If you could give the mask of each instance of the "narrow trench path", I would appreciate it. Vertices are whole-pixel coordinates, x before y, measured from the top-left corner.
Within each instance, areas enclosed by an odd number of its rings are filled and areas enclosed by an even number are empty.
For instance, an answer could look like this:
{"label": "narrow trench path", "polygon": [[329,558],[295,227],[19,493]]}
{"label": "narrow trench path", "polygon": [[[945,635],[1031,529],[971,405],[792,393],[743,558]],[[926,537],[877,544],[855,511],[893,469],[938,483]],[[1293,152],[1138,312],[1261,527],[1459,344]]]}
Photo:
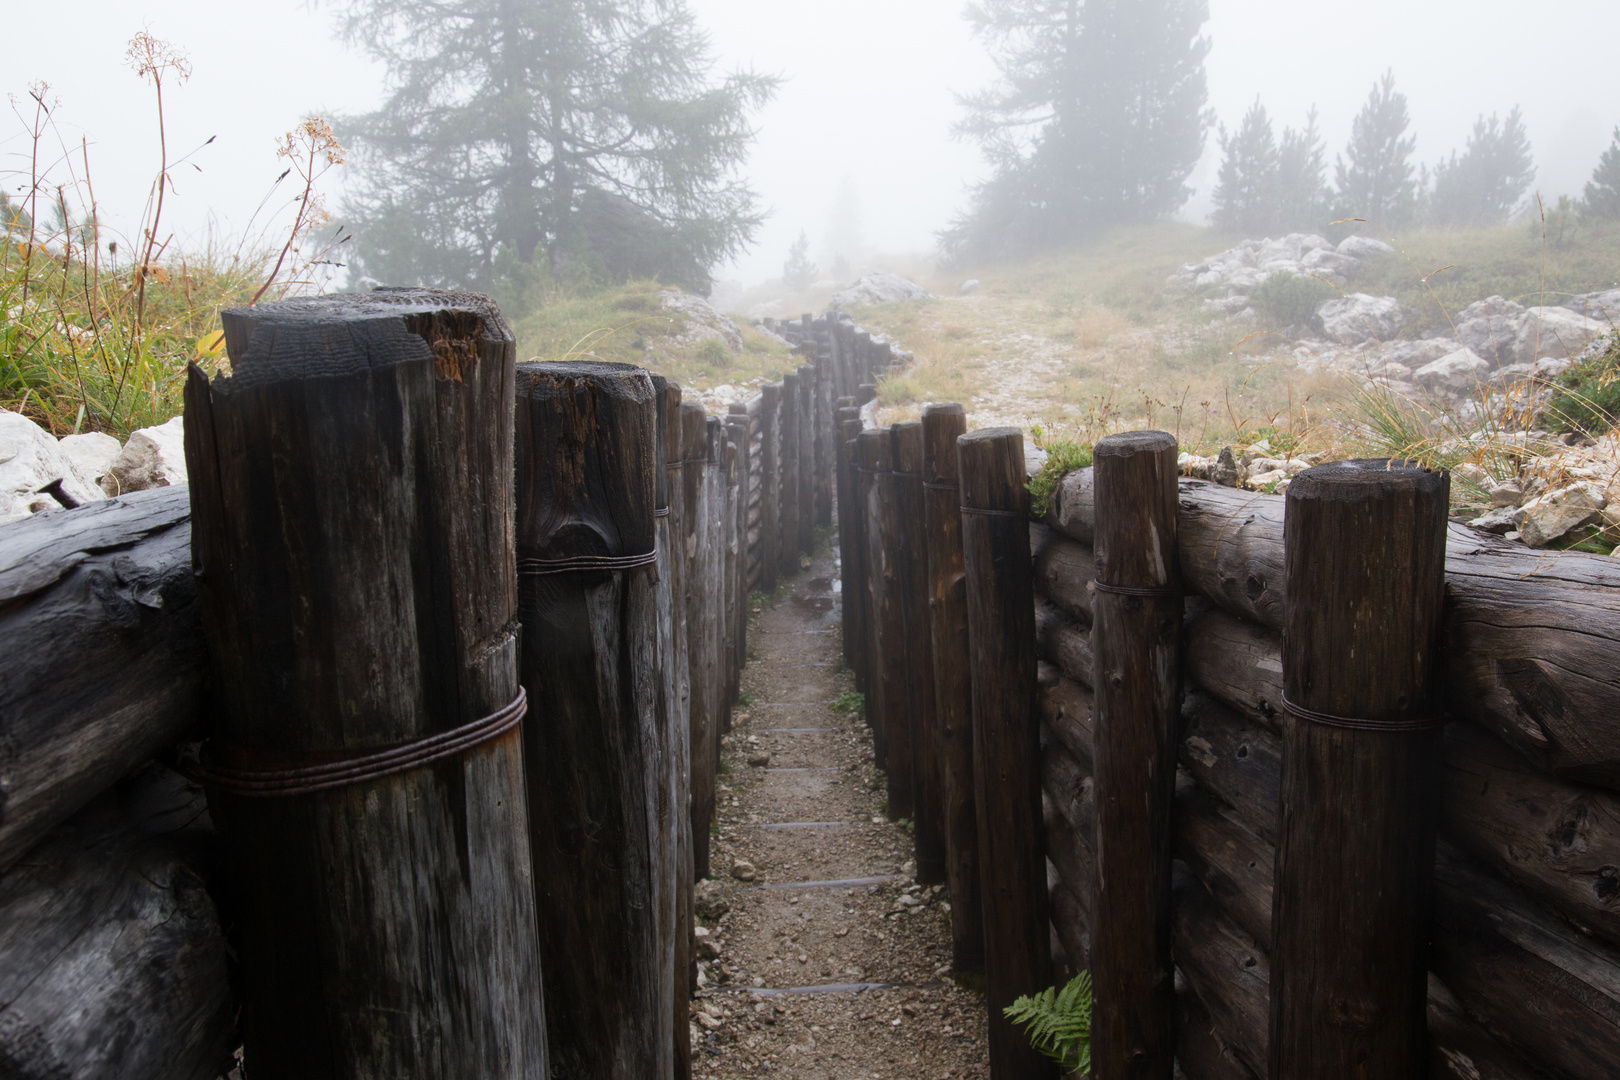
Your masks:
{"label": "narrow trench path", "polygon": [[816,1080],[987,1077],[983,995],[957,986],[950,978],[949,898],[943,886],[919,888],[912,879],[911,832],[886,818],[883,776],[874,766],[871,736],[859,713],[835,710],[840,695],[853,691],[853,679],[843,667],[835,542],[781,589],[778,598],[754,604],[749,630],[749,656],[732,732],[724,738],[711,866],[714,880],[699,883],[697,902],[702,983],[693,1001],[693,1075],[700,1077],[778,1076]]}

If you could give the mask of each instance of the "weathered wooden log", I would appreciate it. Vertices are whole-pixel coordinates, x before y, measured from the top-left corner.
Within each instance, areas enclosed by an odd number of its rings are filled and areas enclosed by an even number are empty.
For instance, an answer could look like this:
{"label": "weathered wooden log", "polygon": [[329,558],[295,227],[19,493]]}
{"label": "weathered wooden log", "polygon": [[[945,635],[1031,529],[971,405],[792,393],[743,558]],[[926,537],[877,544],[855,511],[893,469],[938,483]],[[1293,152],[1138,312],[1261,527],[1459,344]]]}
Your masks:
{"label": "weathered wooden log", "polygon": [[1094,698],[1089,689],[1075,680],[1061,677],[1048,684],[1043,684],[1039,693],[1039,705],[1041,716],[1057,740],[1065,747],[1088,774],[1092,768],[1094,748],[1093,717]]}
{"label": "weathered wooden log", "polygon": [[942,726],[935,698],[935,671],[932,652],[931,597],[928,558],[928,528],[923,483],[924,435],[920,421],[892,425],[893,466],[892,475],[905,629],[906,672],[909,679],[907,695],[911,705],[914,772],[914,849],[918,881],[935,884],[946,880],[946,855],[944,782],[941,757]]}
{"label": "weathered wooden log", "polygon": [[999,1079],[1048,1077],[1053,1071],[1001,1011],[1020,995],[1037,993],[1051,984],[1044,849],[1041,825],[1039,720],[1036,712],[1032,561],[1030,557],[1022,434],[1015,428],[988,428],[964,434],[957,439],[963,518],[961,523],[969,634],[975,777],[984,921],[991,1077]]}
{"label": "weathered wooden log", "polygon": [[[857,534],[853,527],[854,483],[854,462],[852,440],[859,430],[858,417],[852,407],[847,410],[841,407],[837,413],[835,444],[837,532],[839,550],[840,594],[842,613],[842,648],[845,665],[853,671],[858,670],[861,646],[859,605],[855,585],[859,579],[854,562],[853,548]],[[853,433],[846,425],[853,420]]]}
{"label": "weathered wooden log", "polygon": [[1254,1075],[1224,1042],[1197,995],[1190,992],[1178,992],[1176,1006],[1177,1064],[1188,1080],[1255,1080]]}
{"label": "weathered wooden log", "polygon": [[[1608,788],[1620,788],[1620,728],[1611,723],[1613,701],[1620,699],[1620,609],[1610,600],[1620,586],[1620,563],[1602,555],[1529,549],[1453,523],[1447,529],[1444,691],[1454,712],[1491,730],[1525,756],[1558,775]],[[1236,615],[1281,630],[1283,617],[1283,497],[1229,489],[1200,480],[1180,480],[1181,560],[1186,584]],[[1090,470],[1079,470],[1060,483],[1053,525],[1073,538],[1089,543],[1093,523]]]}
{"label": "weathered wooden log", "polygon": [[1233,809],[1246,827],[1270,844],[1275,844],[1278,828],[1282,739],[1260,722],[1245,717],[1201,692],[1188,692],[1183,707],[1183,737],[1179,751],[1180,762],[1202,787],[1214,793]]}
{"label": "weathered wooden log", "polygon": [[915,703],[911,698],[911,673],[907,667],[905,620],[905,575],[892,468],[893,446],[891,431],[887,427],[871,434],[878,444],[872,457],[871,489],[867,508],[868,568],[873,615],[874,681],[880,684],[878,698],[884,750],[881,765],[886,774],[888,816],[892,821],[912,817],[915,811],[915,750],[914,733]]}
{"label": "weathered wooden log", "polygon": [[708,564],[709,559],[711,504],[709,498],[707,417],[701,405],[682,402],[681,411],[683,450],[684,525],[686,532],[683,583],[687,630],[688,703],[690,766],[691,833],[693,840],[693,878],[700,881],[709,875],[710,822],[715,807],[715,759],[711,751],[715,714],[710,674],[712,669]]}
{"label": "weathered wooden log", "polygon": [[211,1080],[228,1070],[236,1039],[237,994],[227,973],[227,944],[214,904],[203,884],[216,841],[202,792],[163,766],[151,765],[112,786],[39,843],[0,882],[0,1074],[12,1080],[85,1080],[113,1076],[135,1080]]}
{"label": "weathered wooden log", "polygon": [[1038,655],[1059,667],[1066,676],[1081,683],[1089,688],[1094,675],[1095,658],[1091,646],[1089,630],[1055,605],[1037,595],[1035,613]]}
{"label": "weathered wooden log", "polygon": [[873,536],[870,517],[875,487],[875,472],[880,453],[878,442],[885,434],[856,427],[850,450],[854,461],[854,493],[856,502],[850,525],[860,535],[855,554],[859,562],[856,592],[860,609],[862,652],[856,671],[856,683],[864,697],[864,712],[866,721],[873,731],[875,762],[879,768],[884,768],[885,750],[882,726],[881,642],[878,629],[877,594],[874,590]]}
{"label": "weathered wooden log", "polygon": [[865,382],[858,386],[857,398],[859,406],[863,406],[875,399],[877,392],[875,383]]}
{"label": "weathered wooden log", "polygon": [[1278,631],[1239,619],[1217,608],[1198,614],[1188,625],[1186,635],[1186,668],[1189,678],[1218,699],[1258,719],[1280,732],[1283,691],[1281,637]]}
{"label": "weathered wooden log", "polygon": [[728,424],[711,416],[708,421],[711,459],[714,463],[710,479],[714,511],[713,530],[713,560],[711,570],[711,602],[714,606],[715,657],[713,675],[717,718],[713,737],[717,771],[723,737],[731,728],[731,712],[736,693],[732,690],[735,608],[734,584],[730,570],[731,557],[735,549],[736,491],[736,454],[730,440]]}
{"label": "weathered wooden log", "polygon": [[1090,938],[1089,913],[1065,881],[1059,881],[1055,887],[1047,889],[1052,925],[1070,967],[1074,971],[1088,970],[1090,959]]}
{"label": "weathered wooden log", "polygon": [[1220,907],[1262,950],[1270,947],[1273,904],[1273,883],[1274,845],[1248,831],[1234,815],[1224,812],[1208,792],[1192,784],[1177,793],[1175,852]]}
{"label": "weathered wooden log", "polygon": [[694,949],[694,852],[691,819],[690,685],[685,596],[686,558],[685,547],[684,439],[681,386],[667,381],[662,404],[662,426],[666,515],[659,519],[660,562],[661,582],[659,594],[660,622],[666,621],[666,603],[670,644],[664,682],[672,703],[670,733],[673,813],[675,841],[675,930],[672,962],[674,986],[673,1011],[674,1067],[677,1080],[690,1080],[692,1071],[689,1017],[690,995],[696,972]]}
{"label": "weathered wooden log", "polygon": [[690,817],[688,805],[689,723],[683,700],[681,677],[684,672],[684,626],[676,613],[680,592],[674,546],[681,519],[670,499],[681,484],[671,482],[669,463],[672,451],[678,462],[680,448],[670,444],[671,399],[678,424],[680,387],[657,374],[652,375],[655,422],[654,487],[657,589],[659,730],[659,922],[662,998],[669,1003],[668,1029],[663,1037],[670,1048],[672,1074],[679,1080],[690,1078],[689,983],[687,972],[691,957],[693,883],[690,877]]}
{"label": "weathered wooden log", "polygon": [[[1095,823],[1094,790],[1090,774],[1058,743],[1047,746],[1042,763],[1043,822],[1046,833],[1048,857],[1057,868],[1065,883],[1086,910],[1088,933],[1090,914],[1095,905],[1096,863],[1092,840]],[[1088,947],[1085,967],[1090,964]]]}
{"label": "weathered wooden log", "polygon": [[516,399],[517,550],[522,628],[520,671],[531,709],[524,744],[548,1042],[554,1068],[565,1075],[601,1079],[673,1075],[673,986],[664,986],[665,958],[659,932],[659,762],[661,758],[655,507],[656,403],[650,376],[632,365],[595,362],[519,363]]}
{"label": "weathered wooden log", "polygon": [[974,777],[970,653],[961,533],[960,490],[956,439],[966,431],[966,414],[961,404],[925,404],[922,418],[924,441],[923,478],[930,604],[930,627],[943,799],[943,821],[947,854],[946,877],[951,896],[952,962],[957,971],[979,970],[984,964],[984,936]]}
{"label": "weathered wooden log", "polygon": [[799,458],[801,401],[800,378],[797,372],[788,372],[782,379],[779,438],[779,502],[778,567],[780,575],[790,577],[798,573],[800,496],[799,487],[801,471]]}
{"label": "weathered wooden log", "polygon": [[870,598],[866,582],[867,540],[865,530],[865,507],[869,492],[869,476],[863,472],[856,441],[862,429],[857,409],[841,415],[840,428],[847,468],[848,502],[840,506],[839,533],[846,550],[841,568],[842,575],[841,590],[843,617],[843,635],[851,651],[849,661],[857,692],[868,695]]}
{"label": "weathered wooden log", "polygon": [[732,561],[731,608],[732,641],[730,686],[728,692],[728,726],[731,706],[739,696],[741,675],[747,659],[749,510],[747,495],[755,464],[752,453],[751,427],[745,407],[737,404],[728,420],[728,436],[736,454],[735,475],[732,481],[735,516],[730,557]]}
{"label": "weathered wooden log", "polygon": [[834,371],[830,353],[819,353],[814,364],[814,379],[815,413],[813,421],[813,431],[815,450],[815,491],[814,524],[821,527],[831,527],[833,519],[834,444],[838,434],[835,416],[834,393]]}
{"label": "weathered wooden log", "polygon": [[1031,532],[1037,593],[1089,627],[1092,616],[1092,596],[1089,586],[1096,573],[1095,553],[1090,546],[1082,544],[1043,524],[1031,524]]}
{"label": "weathered wooden log", "polygon": [[222,316],[232,373],[209,378],[193,366],[186,390],[186,441],[199,605],[220,698],[215,716],[210,809],[226,840],[239,897],[232,936],[242,965],[246,1054],[259,1078],[549,1076],[519,728],[513,486],[514,338],[493,305],[478,296],[422,290],[381,290],[360,296],[311,297],[228,310]]}
{"label": "weathered wooden log", "polygon": [[1180,669],[1182,599],[1176,550],[1176,439],[1165,432],[1142,431],[1108,436],[1096,443],[1096,580],[1093,586],[1094,748],[1098,882],[1094,919],[1093,968],[1097,1005],[1094,1012],[1093,1062],[1100,1075],[1170,1080],[1174,1056],[1174,984],[1171,957],[1171,825],[1181,692]]}
{"label": "weathered wooden log", "polygon": [[1177,966],[1205,1009],[1218,1039],[1257,1077],[1268,1076],[1267,1054],[1270,966],[1266,953],[1213,902],[1200,883],[1184,878],[1178,882],[1174,906],[1174,945]]}
{"label": "weathered wooden log", "polygon": [[777,586],[781,557],[781,436],[783,383],[770,383],[761,388],[761,531],[761,572],[759,589],[771,593]]}
{"label": "weathered wooden log", "polygon": [[1290,602],[1284,637],[1285,708],[1272,950],[1270,1065],[1273,1076],[1419,1075],[1426,1059],[1425,992],[1442,736],[1435,722],[1449,477],[1402,461],[1345,461],[1309,469],[1294,479],[1288,493],[1286,576]]}
{"label": "weathered wooden log", "polygon": [[805,364],[798,367],[798,401],[796,418],[798,442],[798,492],[799,503],[796,521],[798,530],[797,549],[803,555],[813,554],[816,519],[816,490],[815,421],[816,371],[811,365]]}
{"label": "weathered wooden log", "polygon": [[191,565],[189,492],[184,485],[133,494],[75,509],[42,513],[0,528],[0,639],[7,643],[5,664],[0,665],[0,872],[53,828],[117,780],[176,739],[197,720],[203,696],[206,661]]}

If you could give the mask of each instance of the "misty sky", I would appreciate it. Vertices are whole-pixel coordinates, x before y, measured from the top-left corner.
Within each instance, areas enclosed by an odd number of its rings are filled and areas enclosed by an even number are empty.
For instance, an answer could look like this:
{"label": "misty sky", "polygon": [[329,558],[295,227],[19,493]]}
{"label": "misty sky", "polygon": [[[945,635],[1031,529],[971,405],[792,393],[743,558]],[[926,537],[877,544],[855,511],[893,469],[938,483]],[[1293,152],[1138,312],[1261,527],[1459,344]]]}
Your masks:
{"label": "misty sky", "polygon": [[[195,158],[202,171],[181,171],[169,221],[186,246],[201,246],[210,226],[232,240],[242,232],[279,170],[274,139],[308,112],[362,112],[379,100],[379,70],[332,39],[330,7],[289,0],[263,0],[251,5],[218,0],[67,0],[56,5],[13,5],[6,18],[10,48],[0,86],[26,114],[28,84],[44,79],[60,99],[59,128],[67,143],[90,139],[90,165],[104,218],[128,229],[139,213],[158,163],[150,91],[123,62],[124,43],[142,26],[189,52],[195,75],[168,97],[170,151],[181,153],[217,135]],[[819,259],[831,204],[846,176],[857,190],[867,246],[882,252],[927,251],[982,167],[974,146],[952,142],[947,129],[957,114],[952,93],[983,85],[994,73],[950,0],[823,0],[803,5],[743,0],[689,0],[712,37],[722,67],[749,65],[787,78],[776,101],[759,116],[760,137],[747,173],[770,215],[753,250],[717,276],[751,283],[780,274],[787,248],[802,227]],[[1612,0],[1556,0],[1534,10],[1503,0],[1369,0],[1339,9],[1289,0],[1211,0],[1210,105],[1232,127],[1257,94],[1281,124],[1300,123],[1309,104],[1318,103],[1331,163],[1374,79],[1390,66],[1409,99],[1420,160],[1430,163],[1463,143],[1477,114],[1522,105],[1539,167],[1537,186],[1547,198],[1579,192],[1620,117],[1620,70],[1607,57],[1620,37],[1620,4]],[[26,169],[28,147],[14,116],[0,128],[0,169]],[[1194,180],[1200,190],[1181,216],[1203,222],[1216,167],[1213,138]],[[9,174],[0,180],[13,193],[24,180]]]}

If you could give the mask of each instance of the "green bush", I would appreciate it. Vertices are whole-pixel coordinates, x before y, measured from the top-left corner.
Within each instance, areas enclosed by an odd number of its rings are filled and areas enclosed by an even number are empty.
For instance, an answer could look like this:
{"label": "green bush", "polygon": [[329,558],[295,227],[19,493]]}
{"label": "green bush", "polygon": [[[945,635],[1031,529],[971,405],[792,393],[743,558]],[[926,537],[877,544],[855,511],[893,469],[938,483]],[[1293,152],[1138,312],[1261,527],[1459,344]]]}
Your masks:
{"label": "green bush", "polygon": [[1066,474],[1093,464],[1092,447],[1088,444],[1064,440],[1049,439],[1038,425],[1032,429],[1033,442],[1048,455],[1040,471],[1028,480],[1026,486],[1031,496],[1030,514],[1035,517],[1044,517],[1050,510],[1050,497]]}
{"label": "green bush", "polygon": [[1314,330],[1320,328],[1315,315],[1316,309],[1323,301],[1335,298],[1339,292],[1331,285],[1316,277],[1295,275],[1287,272],[1279,272],[1271,275],[1249,293],[1250,303],[1262,323],[1271,327],[1305,326]]}
{"label": "green bush", "polygon": [[1555,430],[1601,437],[1620,423],[1620,334],[1611,338],[1608,349],[1600,355],[1575,365],[1558,378],[1559,392],[1548,408],[1549,425]]}

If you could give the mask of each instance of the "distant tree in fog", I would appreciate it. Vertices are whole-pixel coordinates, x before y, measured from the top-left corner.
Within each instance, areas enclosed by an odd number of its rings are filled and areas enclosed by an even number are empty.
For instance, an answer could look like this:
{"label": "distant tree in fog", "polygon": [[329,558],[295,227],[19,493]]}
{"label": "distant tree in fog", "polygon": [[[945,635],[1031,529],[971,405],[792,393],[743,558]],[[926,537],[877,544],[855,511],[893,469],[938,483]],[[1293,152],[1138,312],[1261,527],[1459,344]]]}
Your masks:
{"label": "distant tree in fog", "polygon": [[784,281],[787,286],[796,290],[802,290],[809,287],[814,281],[817,267],[808,257],[809,247],[809,238],[802,228],[798,238],[790,247],[788,257],[784,265]]}
{"label": "distant tree in fog", "polygon": [[1620,126],[1616,126],[1611,144],[1602,155],[1590,181],[1586,184],[1581,209],[1587,216],[1610,218],[1620,218]]}
{"label": "distant tree in fog", "polygon": [[1519,107],[1514,107],[1504,122],[1496,115],[1478,118],[1461,157],[1454,151],[1436,167],[1427,205],[1427,223],[1442,228],[1460,228],[1496,224],[1506,221],[1522,201],[1536,175],[1531,147]]}
{"label": "distant tree in fog", "polygon": [[1235,132],[1229,133],[1222,124],[1217,135],[1223,156],[1213,197],[1214,204],[1213,221],[1218,227],[1251,236],[1258,236],[1271,230],[1277,221],[1275,200],[1279,168],[1279,156],[1269,116],[1257,99]]}
{"label": "distant tree in fog", "polygon": [[1409,120],[1406,96],[1394,90],[1393,71],[1389,71],[1375,84],[1364,107],[1353,121],[1350,142],[1336,163],[1337,213],[1342,217],[1364,218],[1390,229],[1408,224],[1416,215],[1420,184],[1411,161],[1417,138],[1407,135]]}
{"label": "distant tree in fog", "polygon": [[849,177],[844,175],[829,211],[828,221],[823,242],[826,258],[836,276],[848,274],[852,262],[861,257],[865,243],[862,227],[862,217],[857,189]]}
{"label": "distant tree in fog", "polygon": [[345,210],[357,234],[359,274],[376,282],[487,287],[545,270],[613,279],[651,275],[706,291],[711,266],[741,250],[761,221],[753,192],[735,176],[754,138],[748,115],[773,95],[777,80],[742,70],[712,82],[709,41],[681,0],[349,0],[342,23],[344,36],[387,65],[387,97],[378,111],[344,121],[345,141],[358,150],[360,185]]}
{"label": "distant tree in fog", "polygon": [[980,258],[1072,241],[1107,225],[1153,220],[1175,211],[1191,193],[1185,182],[1201,155],[1210,122],[1204,64],[1210,45],[1200,32],[1208,17],[1208,0],[974,0],[964,12],[975,34],[985,42],[1001,77],[991,88],[959,97],[966,114],[952,132],[977,141],[993,169],[992,177],[974,189],[970,206],[940,238],[948,252],[961,257]]}
{"label": "distant tree in fog", "polygon": [[1314,104],[1307,113],[1305,128],[1298,130],[1285,126],[1279,143],[1277,179],[1275,189],[1277,224],[1281,231],[1316,231],[1322,229],[1328,220],[1330,192],[1326,180],[1325,146],[1317,126],[1317,111]]}

